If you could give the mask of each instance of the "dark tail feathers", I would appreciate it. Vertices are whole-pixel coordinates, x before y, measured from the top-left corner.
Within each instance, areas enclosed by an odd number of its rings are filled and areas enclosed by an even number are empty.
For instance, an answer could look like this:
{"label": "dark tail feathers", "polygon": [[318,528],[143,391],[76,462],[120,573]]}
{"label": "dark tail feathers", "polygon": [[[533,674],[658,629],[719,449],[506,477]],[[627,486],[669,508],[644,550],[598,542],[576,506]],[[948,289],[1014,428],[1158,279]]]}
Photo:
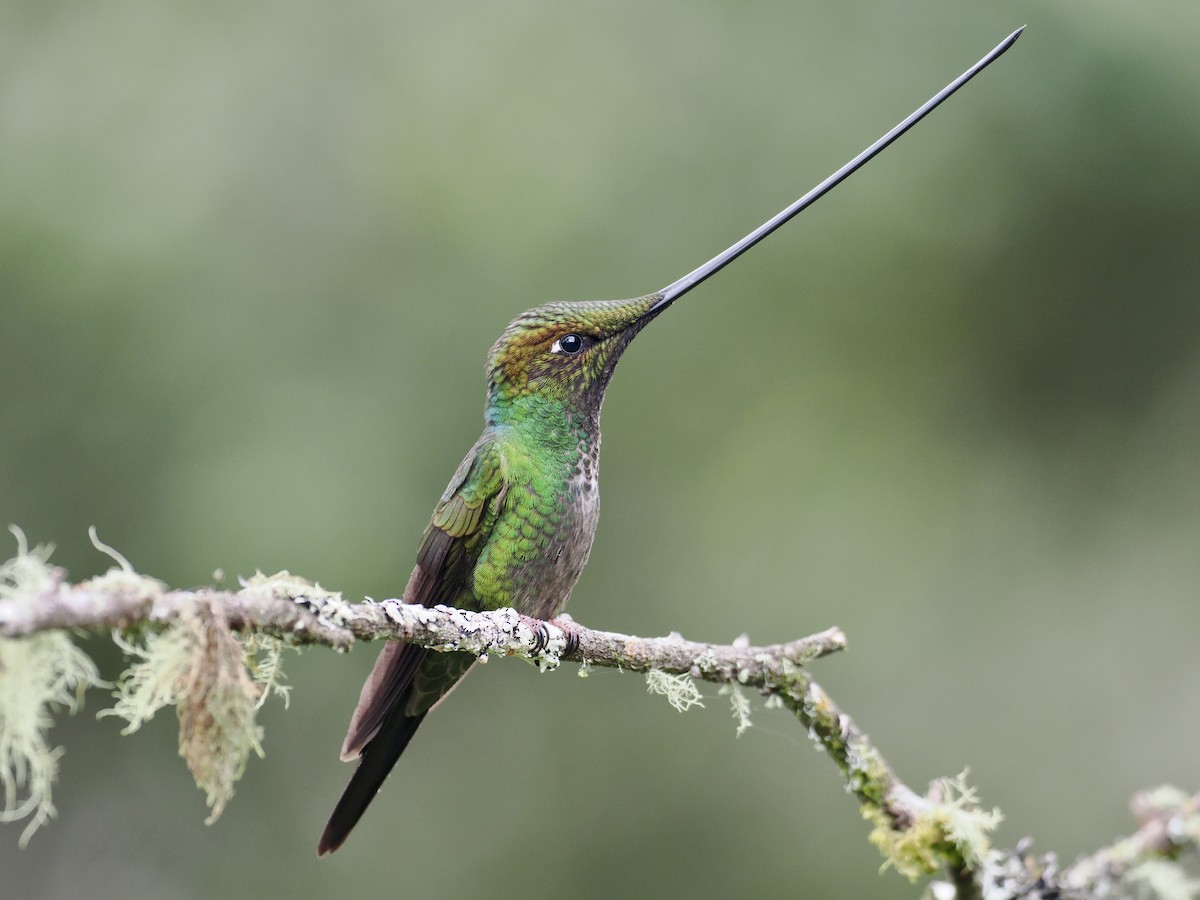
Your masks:
{"label": "dark tail feathers", "polygon": [[356,770],[331,815],[320,838],[317,851],[319,856],[335,851],[342,845],[375,796],[422,721],[426,713],[410,716],[403,714],[404,703],[397,703],[385,718],[377,733],[363,750]]}

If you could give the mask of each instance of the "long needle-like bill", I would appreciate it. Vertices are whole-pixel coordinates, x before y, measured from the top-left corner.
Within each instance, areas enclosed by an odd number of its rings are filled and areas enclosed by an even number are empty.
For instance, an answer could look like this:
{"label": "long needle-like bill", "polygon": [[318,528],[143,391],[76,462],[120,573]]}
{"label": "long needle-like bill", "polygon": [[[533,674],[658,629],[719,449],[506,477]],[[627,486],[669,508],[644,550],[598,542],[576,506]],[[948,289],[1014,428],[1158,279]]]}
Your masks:
{"label": "long needle-like bill", "polygon": [[1024,30],[1022,25],[991,51],[888,132],[795,202],[721,253],[691,272],[666,287],[660,293],[662,298],[653,306],[651,313],[660,310],[711,276],[827,193],[873,158],[1011,47]]}

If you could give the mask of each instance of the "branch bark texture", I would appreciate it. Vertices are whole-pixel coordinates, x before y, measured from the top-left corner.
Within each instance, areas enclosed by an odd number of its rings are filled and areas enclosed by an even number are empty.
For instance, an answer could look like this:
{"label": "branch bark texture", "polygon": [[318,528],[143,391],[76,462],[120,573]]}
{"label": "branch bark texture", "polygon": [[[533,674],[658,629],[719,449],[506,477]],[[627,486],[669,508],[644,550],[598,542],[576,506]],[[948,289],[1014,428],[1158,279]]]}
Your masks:
{"label": "branch bark texture", "polygon": [[549,668],[564,660],[645,673],[653,669],[719,683],[735,682],[757,688],[784,677],[812,660],[845,648],[845,636],[837,627],[783,644],[752,646],[745,642],[724,645],[686,641],[680,635],[646,638],[586,628],[565,617],[545,623],[506,609],[478,613],[444,606],[425,608],[392,599],[349,604],[338,594],[286,573],[249,578],[239,591],[210,588],[170,590],[155,580],[121,569],[77,585],[67,583],[62,569],[52,569],[49,581],[32,595],[0,602],[0,638],[19,638],[58,629],[101,631],[164,627],[178,619],[183,610],[199,606],[218,610],[233,631],[271,635],[297,645],[321,645],[344,651],[359,641],[400,640],[443,652],[463,651],[482,656],[522,656]]}

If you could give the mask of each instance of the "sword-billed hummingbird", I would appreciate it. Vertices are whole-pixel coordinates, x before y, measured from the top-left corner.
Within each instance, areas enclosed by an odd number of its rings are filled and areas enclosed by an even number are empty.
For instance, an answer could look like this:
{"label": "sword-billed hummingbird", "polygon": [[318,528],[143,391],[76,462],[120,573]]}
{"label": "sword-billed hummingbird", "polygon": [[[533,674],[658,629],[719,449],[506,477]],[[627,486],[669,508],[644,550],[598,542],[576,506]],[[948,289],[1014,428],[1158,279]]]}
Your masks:
{"label": "sword-billed hummingbird", "polygon": [[[484,430],[451,479],[425,530],[403,598],[406,603],[486,610],[509,607],[542,620],[560,614],[588,558],[598,519],[599,418],[605,390],[621,355],[637,333],[679,298],[843,181],[1009,48],[1022,32],[1018,30],[867,149],[779,214],[703,265],[659,291],[631,300],[550,303],[527,311],[512,321],[488,353],[486,368],[488,384]],[[317,848],[320,855],[336,850],[353,829],[428,712],[460,681],[476,660],[471,654],[433,652],[411,644],[388,642],[361,691],[342,749],[342,758],[359,764],[325,827]]]}

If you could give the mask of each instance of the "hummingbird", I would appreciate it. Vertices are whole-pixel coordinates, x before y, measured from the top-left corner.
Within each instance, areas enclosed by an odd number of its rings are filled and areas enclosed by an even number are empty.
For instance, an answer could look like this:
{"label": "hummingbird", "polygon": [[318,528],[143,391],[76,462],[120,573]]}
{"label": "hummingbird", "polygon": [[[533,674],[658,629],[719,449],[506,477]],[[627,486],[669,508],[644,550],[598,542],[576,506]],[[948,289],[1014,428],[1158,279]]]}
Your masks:
{"label": "hummingbird", "polygon": [[[561,613],[587,561],[599,518],[600,413],[606,390],[618,362],[636,335],[682,296],[838,185],[1009,48],[1024,29],[1020,29],[869,147],[783,211],[698,268],[657,292],[626,300],[549,303],[524,312],[509,324],[486,356],[487,391],[484,430],[451,478],[424,532],[402,600],[407,603],[487,610],[509,607],[536,619],[552,619]],[[319,840],[318,856],[338,850],[357,823],[428,713],[459,683],[477,660],[470,653],[443,653],[400,642],[386,643],[363,687],[341,750],[343,761],[359,761]]]}

